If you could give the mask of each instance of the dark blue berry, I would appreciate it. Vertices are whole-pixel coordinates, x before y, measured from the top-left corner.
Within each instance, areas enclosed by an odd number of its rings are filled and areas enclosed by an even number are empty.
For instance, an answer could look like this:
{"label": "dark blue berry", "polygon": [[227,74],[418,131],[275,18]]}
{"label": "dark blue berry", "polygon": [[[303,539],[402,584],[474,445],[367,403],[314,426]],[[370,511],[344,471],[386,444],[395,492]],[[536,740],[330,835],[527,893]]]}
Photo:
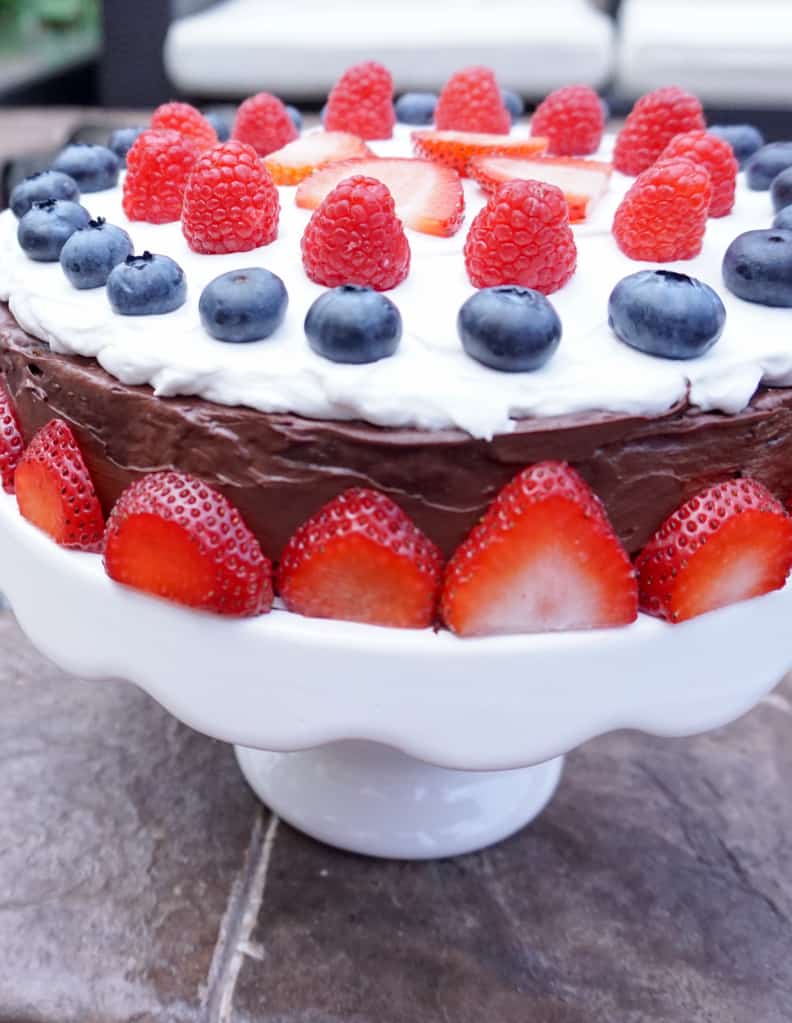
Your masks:
{"label": "dark blue berry", "polygon": [[319,117],[321,124],[324,125],[326,117],[327,109],[327,103],[325,103],[320,110]]}
{"label": "dark blue berry", "polygon": [[702,355],[714,345],[722,333],[726,315],[722,300],[711,287],[697,279],[681,273],[665,270],[645,270],[630,275],[619,282],[610,295],[608,306],[609,325],[619,339],[628,345],[648,354],[673,359],[689,359]]}
{"label": "dark blue berry", "polygon": [[600,96],[599,100],[602,111],[604,121],[606,122],[610,119],[611,115],[611,108],[608,100]]}
{"label": "dark blue berry", "polygon": [[399,122],[412,125],[429,125],[433,123],[438,98],[436,94],[428,92],[408,92],[399,97],[394,106],[396,118]]}
{"label": "dark blue berry", "polygon": [[301,113],[294,105],[286,105],[286,109],[293,123],[295,128],[298,132],[302,131],[303,122]]}
{"label": "dark blue berry", "polygon": [[139,127],[126,127],[115,130],[111,134],[108,141],[108,147],[117,157],[121,167],[125,167],[127,154],[143,129]]}
{"label": "dark blue berry", "polygon": [[199,301],[199,311],[202,323],[209,334],[221,341],[239,343],[256,341],[270,336],[283,321],[288,303],[287,291],[280,277],[263,268],[249,268],[228,272],[216,278],[205,287]]}
{"label": "dark blue berry", "polygon": [[368,287],[353,285],[342,285],[324,293],[311,305],[306,317],[304,327],[310,347],[318,354],[334,362],[359,364],[372,362],[391,356],[397,349],[402,333],[401,315],[392,301],[382,294]]}
{"label": "dark blue berry", "polygon": [[562,331],[561,322],[555,309],[544,295],[531,289],[515,285],[504,285],[482,289],[465,301],[458,314],[457,329],[464,349],[468,355],[492,369],[510,372],[532,371],[540,367],[549,360],[558,347]]}
{"label": "dark blue berry", "polygon": [[502,102],[509,112],[513,124],[523,116],[525,108],[523,98],[513,91],[505,89],[501,89]]}
{"label": "dark blue berry", "polygon": [[792,167],[788,167],[786,170],[782,171],[773,179],[770,189],[772,202],[774,211],[777,212],[792,203]]}
{"label": "dark blue berry", "polygon": [[745,300],[768,306],[792,307],[792,230],[775,228],[767,230],[753,230],[741,234],[731,243],[724,256],[722,270],[726,286],[736,295]]}
{"label": "dark blue berry", "polygon": [[68,175],[57,171],[47,170],[30,176],[19,182],[13,190],[10,197],[10,208],[16,217],[20,218],[31,209],[34,202],[41,202],[50,199],[58,199],[79,202],[80,192],[76,182]]}
{"label": "dark blue berry", "polygon": [[132,316],[162,314],[173,311],[184,304],[186,297],[186,285],[185,276],[180,266],[172,259],[163,255],[155,255],[146,251],[140,256],[129,256],[112,270],[107,281],[107,295],[113,310],[118,314]]}
{"label": "dark blue berry", "polygon": [[44,262],[54,262],[58,260],[64,244],[73,233],[89,224],[90,214],[81,205],[67,200],[56,200],[51,199],[41,202],[34,202],[32,207],[18,222],[17,237],[22,250],[33,260]]}
{"label": "dark blue berry", "polygon": [[708,132],[717,136],[729,143],[740,166],[743,167],[747,160],[765,144],[764,136],[758,128],[750,124],[735,124],[733,125],[714,125],[706,127]]}
{"label": "dark blue berry", "polygon": [[235,116],[235,108],[224,106],[206,109],[203,113],[207,121],[211,124],[215,131],[219,142],[224,142],[230,139],[233,127]]}
{"label": "dark blue berry", "polygon": [[745,168],[747,185],[750,189],[759,191],[769,189],[774,178],[783,170],[792,165],[792,142],[776,142],[768,144],[757,150],[747,162]]}
{"label": "dark blue berry", "polygon": [[106,223],[102,217],[89,222],[88,226],[77,231],[68,239],[61,250],[60,263],[67,278],[75,288],[82,290],[100,287],[105,285],[112,269],[127,258],[132,252],[132,242],[127,232],[120,228]]}
{"label": "dark blue berry", "polygon": [[792,230],[792,205],[788,205],[777,212],[772,223],[772,227]]}
{"label": "dark blue berry", "polygon": [[106,147],[87,143],[74,143],[63,149],[52,164],[52,169],[61,171],[71,176],[77,183],[82,193],[89,193],[105,190],[113,187],[117,184],[120,162],[116,154]]}

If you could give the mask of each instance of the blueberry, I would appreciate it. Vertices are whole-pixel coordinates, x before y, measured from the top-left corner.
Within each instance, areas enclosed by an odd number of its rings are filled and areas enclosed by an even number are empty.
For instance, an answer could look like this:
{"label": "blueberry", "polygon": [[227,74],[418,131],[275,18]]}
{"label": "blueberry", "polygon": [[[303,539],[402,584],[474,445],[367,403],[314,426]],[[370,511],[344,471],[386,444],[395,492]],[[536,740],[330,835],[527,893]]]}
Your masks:
{"label": "blueberry", "polygon": [[58,199],[79,202],[80,192],[76,182],[69,175],[56,171],[48,170],[29,176],[15,186],[11,194],[9,206],[16,217],[20,218],[31,209],[34,202],[45,201],[49,199]]}
{"label": "blueberry", "polygon": [[768,144],[757,150],[747,163],[745,167],[747,185],[750,189],[759,191],[769,189],[774,178],[783,170],[792,165],[792,142],[776,142]]}
{"label": "blueberry", "polygon": [[186,297],[186,281],[181,267],[172,259],[163,255],[155,255],[146,251],[140,256],[129,256],[112,270],[107,281],[107,295],[113,310],[118,314],[132,316],[162,314],[175,310],[184,304]]}
{"label": "blueberry", "polygon": [[401,315],[392,301],[382,294],[368,287],[353,285],[343,285],[323,293],[308,310],[304,326],[309,345],[316,353],[334,362],[358,364],[373,362],[392,355],[397,349],[402,333]]}
{"label": "blueberry", "polygon": [[81,290],[90,289],[104,286],[113,268],[127,258],[132,252],[132,242],[127,232],[120,228],[106,223],[104,218],[98,218],[70,236],[61,250],[60,259],[61,266],[67,278],[74,287]]}
{"label": "blueberry", "polygon": [[397,120],[402,123],[413,125],[429,125],[433,123],[437,99],[437,95],[429,92],[408,92],[399,97],[394,107]]}
{"label": "blueberry", "polygon": [[303,122],[301,113],[294,105],[286,105],[286,109],[293,123],[295,128],[298,132],[302,131]]}
{"label": "blueberry", "polygon": [[322,125],[324,125],[326,117],[327,109],[327,102],[322,107],[319,113],[319,118]]}
{"label": "blueberry", "polygon": [[17,232],[19,244],[28,257],[36,261],[47,262],[54,262],[58,260],[64,244],[73,233],[89,224],[90,214],[81,205],[67,200],[48,199],[42,202],[34,202],[32,207],[19,221]]}
{"label": "blueberry", "polygon": [[708,126],[707,131],[721,138],[729,143],[741,168],[751,156],[765,144],[764,136],[758,128],[750,124],[735,124],[733,125],[716,125]]}
{"label": "blueberry", "polygon": [[121,167],[125,167],[127,154],[143,129],[139,127],[126,127],[114,130],[111,134],[108,141],[108,147],[117,157]]}
{"label": "blueberry", "polygon": [[773,180],[770,187],[771,197],[774,211],[777,212],[792,203],[792,166],[780,172]]}
{"label": "blueberry", "polygon": [[792,205],[784,207],[777,212],[773,220],[772,227],[792,230]]}
{"label": "blueberry", "polygon": [[199,301],[199,311],[202,323],[209,334],[221,341],[239,343],[256,341],[270,336],[282,322],[288,305],[288,295],[282,279],[264,268],[249,268],[228,272],[216,278],[205,287]]}
{"label": "blueberry", "polygon": [[505,89],[501,89],[502,102],[506,107],[511,117],[512,123],[518,120],[523,116],[525,108],[523,98],[513,91]]}
{"label": "blueberry", "polygon": [[739,235],[729,246],[724,256],[722,270],[726,286],[736,295],[745,300],[768,306],[792,307],[792,230],[775,228],[768,230],[752,230]]}
{"label": "blueberry", "polygon": [[606,98],[600,96],[599,99],[604,121],[606,122],[610,119],[611,115],[611,109],[610,104]]}
{"label": "blueberry", "polygon": [[215,130],[219,142],[224,142],[230,139],[233,128],[235,116],[235,107],[221,106],[207,109],[203,111],[203,115]]}
{"label": "blueberry", "polygon": [[74,179],[83,193],[97,192],[111,188],[117,184],[120,162],[115,153],[103,146],[85,143],[74,143],[63,149],[52,164],[52,169],[64,172]]}
{"label": "blueberry", "polygon": [[558,347],[562,331],[561,322],[555,309],[544,295],[531,289],[515,285],[504,285],[482,289],[466,300],[460,309],[457,320],[457,329],[464,349],[469,356],[496,370],[515,372],[535,370],[548,361]]}

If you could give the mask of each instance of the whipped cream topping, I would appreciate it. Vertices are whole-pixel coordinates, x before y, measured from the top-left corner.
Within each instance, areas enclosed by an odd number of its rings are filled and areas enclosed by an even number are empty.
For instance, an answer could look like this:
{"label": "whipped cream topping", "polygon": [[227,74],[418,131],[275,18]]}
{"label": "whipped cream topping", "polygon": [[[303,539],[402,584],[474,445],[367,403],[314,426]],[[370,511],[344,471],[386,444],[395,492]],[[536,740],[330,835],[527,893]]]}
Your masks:
{"label": "whipped cream topping", "polygon": [[[122,210],[122,187],[82,197],[92,217],[102,216],[130,232],[136,250],[167,254],[183,266],[188,282],[188,300],[180,310],[161,316],[123,317],[112,312],[104,290],[80,291],[71,287],[59,265],[29,261],[16,240],[17,220],[9,210],[0,215],[0,293],[23,328],[59,353],[94,357],[108,373],[127,385],[150,385],[158,396],[197,396],[225,405],[243,405],[265,412],[290,412],[311,418],[361,420],[377,425],[435,430],[456,427],[484,440],[511,430],[516,419],[595,411],[642,415],[660,414],[685,398],[700,409],[735,413],[747,406],[759,384],[792,386],[792,316],[789,310],[759,306],[734,297],[722,284],[721,261],[728,244],[741,232],[771,225],[772,209],[768,192],[750,192],[740,174],[734,211],[727,217],[709,220],[701,254],[696,259],[661,265],[700,278],[718,291],[728,312],[723,336],[705,356],[681,362],[647,356],[619,342],[607,325],[607,304],[611,289],[626,275],[656,265],[630,260],[620,252],[611,234],[612,215],[633,180],[614,172],[609,190],[584,224],[572,225],[578,249],[578,268],[567,286],[549,297],[562,319],[563,334],[558,351],[542,369],[527,373],[502,373],[480,365],[464,353],[455,328],[458,309],[474,291],[465,271],[463,248],[467,229],[486,199],[476,183],[465,180],[466,219],[452,238],[438,238],[407,230],[412,253],[410,276],[388,294],[401,310],[404,331],[399,350],[391,358],[361,366],[335,364],[311,352],[302,325],[309,306],[325,289],[307,279],[301,263],[300,240],[311,213],[295,206],[295,188],[280,187],[281,212],[278,239],[266,247],[232,255],[202,256],[189,250],[178,223],[159,225],[128,221]],[[200,323],[198,303],[202,288],[221,272],[262,265],[282,277],[290,298],[285,321],[270,338],[241,346],[212,340]],[[409,129],[398,125],[393,140],[370,144],[380,156],[411,155]],[[595,158],[608,160],[614,140],[608,138]]]}

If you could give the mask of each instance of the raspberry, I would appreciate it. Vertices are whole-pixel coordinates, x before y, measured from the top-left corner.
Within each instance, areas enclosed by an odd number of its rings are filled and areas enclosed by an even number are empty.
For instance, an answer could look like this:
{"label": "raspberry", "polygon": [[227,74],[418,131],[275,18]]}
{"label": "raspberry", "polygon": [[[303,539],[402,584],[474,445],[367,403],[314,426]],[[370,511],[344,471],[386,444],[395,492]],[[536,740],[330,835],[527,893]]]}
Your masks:
{"label": "raspberry", "polygon": [[538,106],[531,119],[530,129],[533,136],[548,138],[550,153],[563,156],[586,155],[596,152],[600,144],[604,126],[604,114],[599,96],[588,86],[579,85],[560,88],[550,93]]}
{"label": "raspberry", "polygon": [[737,172],[739,165],[728,142],[702,130],[683,133],[674,137],[668,144],[661,155],[661,160],[679,157],[685,157],[706,168],[710,175],[712,187],[712,196],[709,209],[709,217],[722,217],[731,212],[734,202]]}
{"label": "raspberry", "polygon": [[24,444],[20,426],[13,403],[5,387],[0,383],[0,481],[4,490],[8,493],[14,493],[14,472],[19,461],[22,456]]}
{"label": "raspberry", "polygon": [[128,219],[153,223],[165,223],[180,220],[184,192],[190,174],[200,152],[192,139],[175,131],[149,129],[141,133],[127,154],[127,173],[123,187],[123,208]]}
{"label": "raspberry", "polygon": [[705,167],[681,156],[674,159],[659,161],[639,175],[617,209],[613,224],[613,233],[620,248],[629,258],[646,261],[665,262],[694,258],[701,249],[712,191],[709,174]]}
{"label": "raspberry", "polygon": [[575,270],[577,253],[573,235],[568,222],[568,207],[562,191],[557,186],[534,180],[512,180],[502,184],[473,221],[465,243],[465,261],[468,275],[473,285],[480,288],[508,284],[517,284],[548,294],[556,291],[567,282]]}
{"label": "raspberry", "polygon": [[237,140],[232,140],[214,147],[199,158],[189,179],[185,193],[182,220],[182,230],[191,250],[206,254],[241,252],[271,243],[278,236],[279,200],[276,187],[253,147]]}
{"label": "raspberry", "polygon": [[395,117],[392,100],[393,84],[390,72],[381,64],[371,61],[355,65],[346,70],[329,94],[324,119],[324,128],[328,131],[345,131],[367,140],[388,138],[392,136]]}
{"label": "raspberry", "polygon": [[439,130],[453,130],[497,134],[509,134],[511,127],[511,116],[503,103],[493,70],[482,66],[472,66],[454,73],[441,91],[435,113],[435,127]]}
{"label": "raspberry", "polygon": [[232,131],[232,138],[251,145],[261,157],[281,148],[298,137],[298,132],[284,104],[276,97],[266,92],[261,92],[244,100],[238,109]]}
{"label": "raspberry", "polygon": [[705,122],[701,105],[696,97],[674,86],[658,89],[643,96],[636,102],[617,137],[613,159],[614,165],[621,173],[636,176],[658,159],[665,147],[675,135],[693,130],[704,130]]}
{"label": "raspberry", "polygon": [[375,179],[358,175],[343,180],[327,196],[312,216],[305,230],[301,244],[304,268],[310,279],[329,288],[345,284],[367,285],[379,291],[389,290],[404,280],[409,270],[410,248],[401,223],[395,213],[394,201],[386,186]]}
{"label": "raspberry", "polygon": [[170,102],[159,106],[152,115],[151,124],[152,129],[167,130],[173,130],[192,139],[201,151],[217,144],[218,140],[215,130],[206,118],[194,107],[189,104],[180,102]]}

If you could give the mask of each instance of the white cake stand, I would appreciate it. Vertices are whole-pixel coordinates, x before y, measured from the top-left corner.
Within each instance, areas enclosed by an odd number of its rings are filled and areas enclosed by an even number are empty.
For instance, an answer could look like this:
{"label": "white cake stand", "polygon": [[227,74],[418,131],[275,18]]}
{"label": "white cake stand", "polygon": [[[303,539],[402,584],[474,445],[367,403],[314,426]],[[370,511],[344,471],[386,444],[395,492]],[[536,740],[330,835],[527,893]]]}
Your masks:
{"label": "white cake stand", "polygon": [[286,821],[318,839],[355,852],[397,858],[443,857],[478,849],[505,837],[532,820],[548,802],[559,780],[563,754],[588,739],[614,729],[633,728],[659,735],[682,736],[721,726],[750,709],[792,667],[792,587],[673,627],[645,616],[623,629],[460,641],[448,633],[395,630],[302,618],[279,610],[256,619],[230,620],[182,609],[117,586],[106,577],[99,556],[63,551],[19,516],[14,499],[0,493],[0,583],[31,642],[65,670],[87,678],[120,677],[138,684],[183,722],[208,735],[234,743],[243,773],[257,794]]}

